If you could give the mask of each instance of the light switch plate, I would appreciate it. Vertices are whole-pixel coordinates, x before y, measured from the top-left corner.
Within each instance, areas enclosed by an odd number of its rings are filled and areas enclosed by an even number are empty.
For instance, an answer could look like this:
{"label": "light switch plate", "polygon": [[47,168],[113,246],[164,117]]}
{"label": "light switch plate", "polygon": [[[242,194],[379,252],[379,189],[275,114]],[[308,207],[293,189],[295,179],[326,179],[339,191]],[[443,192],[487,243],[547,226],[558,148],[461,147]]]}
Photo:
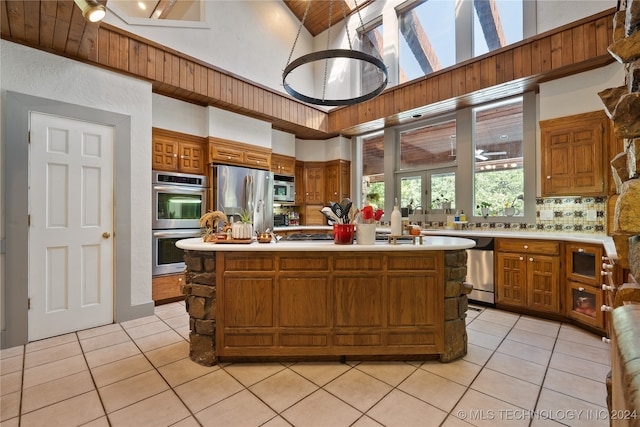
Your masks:
{"label": "light switch plate", "polygon": [[541,210],[540,213],[540,219],[543,220],[552,220],[553,218],[553,211],[551,210]]}
{"label": "light switch plate", "polygon": [[592,209],[591,210],[587,210],[587,221],[596,221],[597,217],[597,211]]}

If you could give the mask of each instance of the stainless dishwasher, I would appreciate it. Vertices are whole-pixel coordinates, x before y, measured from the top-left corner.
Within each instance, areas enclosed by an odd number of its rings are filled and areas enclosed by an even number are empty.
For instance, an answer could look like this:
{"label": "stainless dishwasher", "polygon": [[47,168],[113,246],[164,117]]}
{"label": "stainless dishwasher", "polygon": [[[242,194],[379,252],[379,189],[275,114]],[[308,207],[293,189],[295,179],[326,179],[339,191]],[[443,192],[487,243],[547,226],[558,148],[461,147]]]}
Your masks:
{"label": "stainless dishwasher", "polygon": [[469,300],[482,303],[495,305],[494,278],[494,263],[493,259],[494,253],[494,241],[493,237],[468,237],[463,237],[476,241],[476,246],[467,250],[468,259],[467,260],[467,282],[473,285],[473,290],[468,296]]}

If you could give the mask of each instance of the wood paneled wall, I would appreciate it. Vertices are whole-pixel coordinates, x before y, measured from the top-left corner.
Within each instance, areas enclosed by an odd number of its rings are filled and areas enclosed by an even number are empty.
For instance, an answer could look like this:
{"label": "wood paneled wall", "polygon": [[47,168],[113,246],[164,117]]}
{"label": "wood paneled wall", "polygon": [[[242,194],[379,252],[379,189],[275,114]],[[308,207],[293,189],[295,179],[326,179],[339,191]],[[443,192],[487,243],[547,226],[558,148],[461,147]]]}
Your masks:
{"label": "wood paneled wall", "polygon": [[325,139],[341,134],[349,136],[414,120],[414,115],[428,116],[536,89],[537,83],[595,68],[614,61],[606,50],[612,38],[613,9],[437,72],[416,80],[388,89],[375,99],[356,105],[337,108],[329,113],[298,101],[286,95],[253,83],[206,63],[107,24],[87,24],[72,0],[0,0],[1,32],[2,38],[150,81],[154,92],[200,105],[209,105],[270,122],[274,128],[295,134],[299,139]]}

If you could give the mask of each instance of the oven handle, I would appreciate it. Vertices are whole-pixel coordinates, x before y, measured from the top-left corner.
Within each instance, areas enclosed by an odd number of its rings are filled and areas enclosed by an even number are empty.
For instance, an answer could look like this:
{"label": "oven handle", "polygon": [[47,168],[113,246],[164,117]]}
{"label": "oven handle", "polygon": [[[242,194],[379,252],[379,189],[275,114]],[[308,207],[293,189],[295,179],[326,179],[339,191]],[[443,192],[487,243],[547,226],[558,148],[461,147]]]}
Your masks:
{"label": "oven handle", "polygon": [[172,230],[168,231],[154,231],[153,234],[154,237],[164,238],[181,237],[185,236],[186,237],[198,237],[200,234],[200,230],[195,231],[193,230],[188,230],[183,231],[177,230]]}
{"label": "oven handle", "polygon": [[183,193],[196,194],[200,194],[206,191],[204,187],[197,188],[193,188],[176,186],[153,186],[153,189],[157,191],[176,192]]}

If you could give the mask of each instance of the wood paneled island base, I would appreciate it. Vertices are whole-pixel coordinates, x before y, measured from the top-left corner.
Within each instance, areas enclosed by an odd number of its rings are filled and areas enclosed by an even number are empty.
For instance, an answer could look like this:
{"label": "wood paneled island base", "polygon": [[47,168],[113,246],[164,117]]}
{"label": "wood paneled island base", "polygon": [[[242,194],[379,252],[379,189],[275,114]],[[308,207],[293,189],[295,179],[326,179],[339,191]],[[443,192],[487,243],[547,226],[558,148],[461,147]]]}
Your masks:
{"label": "wood paneled island base", "polygon": [[469,286],[465,286],[466,266],[466,253],[465,249],[437,250],[431,245],[410,245],[411,250],[401,250],[401,245],[385,250],[393,245],[374,245],[379,250],[360,250],[361,246],[351,245],[348,250],[324,241],[323,250],[315,250],[316,242],[287,248],[284,244],[271,244],[273,251],[230,250],[240,245],[208,244],[207,250],[184,249],[187,268],[183,289],[190,318],[190,358],[200,364],[209,366],[222,361],[361,359],[397,360],[438,358],[445,363],[466,355],[467,341],[465,322]]}

